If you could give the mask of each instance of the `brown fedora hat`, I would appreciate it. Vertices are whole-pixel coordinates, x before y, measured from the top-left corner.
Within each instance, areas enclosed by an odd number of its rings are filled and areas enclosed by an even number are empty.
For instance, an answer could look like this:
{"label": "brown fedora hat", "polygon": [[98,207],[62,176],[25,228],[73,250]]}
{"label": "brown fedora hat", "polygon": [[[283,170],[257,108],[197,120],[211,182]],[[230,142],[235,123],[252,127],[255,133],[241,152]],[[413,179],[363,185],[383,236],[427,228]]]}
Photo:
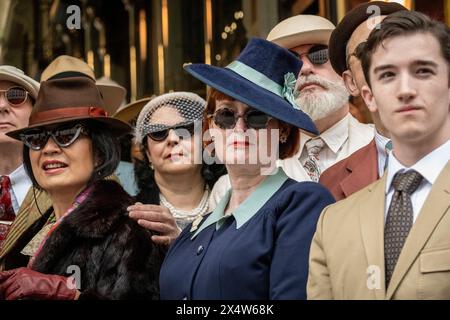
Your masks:
{"label": "brown fedora hat", "polygon": [[114,115],[113,118],[121,120],[125,122],[128,122],[136,118],[139,114],[142,109],[153,97],[146,97],[148,98],[143,98],[135,101],[126,105],[120,107]]}
{"label": "brown fedora hat", "polygon": [[96,80],[94,72],[86,62],[74,57],[66,55],[61,55],[51,62],[42,73],[40,81],[45,81],[58,78],[64,78],[72,76],[85,76],[94,80],[102,95],[102,97],[105,102],[105,109],[109,115],[113,115],[121,105],[126,95],[126,89],[118,84],[111,81],[103,80]]}
{"label": "brown fedora hat", "polygon": [[380,15],[388,15],[395,12],[408,9],[398,3],[379,1],[373,1],[364,3],[354,8],[347,13],[331,34],[329,45],[329,53],[331,65],[337,74],[340,75],[347,69],[346,54],[346,49],[348,41],[355,30],[359,25],[374,15],[373,11],[368,10],[370,6],[374,6],[378,7]]}
{"label": "brown fedora hat", "polygon": [[69,77],[69,78],[49,80],[41,83],[36,103],[30,116],[28,127],[18,130],[8,132],[7,135],[15,139],[20,140],[20,134],[32,128],[80,120],[87,120],[104,123],[109,127],[114,135],[119,136],[130,132],[131,128],[127,123],[107,116],[100,93],[93,80],[86,77]]}

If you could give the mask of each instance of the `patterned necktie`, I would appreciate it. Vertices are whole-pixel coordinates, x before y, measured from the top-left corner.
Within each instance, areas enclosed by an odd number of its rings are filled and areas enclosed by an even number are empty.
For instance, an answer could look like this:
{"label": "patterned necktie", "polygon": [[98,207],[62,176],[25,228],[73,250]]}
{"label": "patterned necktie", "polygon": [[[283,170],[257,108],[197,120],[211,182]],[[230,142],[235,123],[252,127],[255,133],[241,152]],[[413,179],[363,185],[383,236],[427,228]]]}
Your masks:
{"label": "patterned necktie", "polygon": [[389,142],[386,143],[385,148],[386,155],[384,167],[384,171],[386,171],[388,164],[389,157],[392,150],[392,142],[390,139]]}
{"label": "patterned necktie", "polygon": [[320,174],[321,174],[319,165],[318,160],[319,162],[319,153],[325,144],[321,138],[315,138],[307,141],[305,144],[307,151],[308,156],[306,160],[303,165],[306,171],[310,177],[312,181],[317,182],[319,181]]}
{"label": "patterned necktie", "polygon": [[10,180],[8,176],[1,176],[0,179],[0,249],[5,239],[11,224],[15,220],[15,216],[12,204],[11,196],[10,192],[11,184]]}
{"label": "patterned necktie", "polygon": [[384,236],[385,264],[386,270],[386,289],[388,286],[402,249],[413,223],[413,209],[410,195],[415,192],[419,186],[423,178],[421,174],[413,170],[403,173],[397,173],[394,178],[392,184],[395,191],[392,198],[388,211],[385,225]]}

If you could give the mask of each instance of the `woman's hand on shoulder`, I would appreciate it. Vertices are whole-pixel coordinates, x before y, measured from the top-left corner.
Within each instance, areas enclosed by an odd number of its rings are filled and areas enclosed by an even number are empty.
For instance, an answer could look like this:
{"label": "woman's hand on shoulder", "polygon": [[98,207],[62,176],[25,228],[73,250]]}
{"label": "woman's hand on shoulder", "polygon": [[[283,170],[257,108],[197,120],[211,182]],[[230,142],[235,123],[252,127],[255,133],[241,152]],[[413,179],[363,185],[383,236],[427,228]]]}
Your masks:
{"label": "woman's hand on shoulder", "polygon": [[177,225],[175,219],[167,208],[159,205],[143,204],[138,202],[127,208],[129,215],[132,219],[136,220],[138,224],[145,228],[158,233],[159,234],[151,236],[154,243],[168,246],[178,237],[182,230]]}

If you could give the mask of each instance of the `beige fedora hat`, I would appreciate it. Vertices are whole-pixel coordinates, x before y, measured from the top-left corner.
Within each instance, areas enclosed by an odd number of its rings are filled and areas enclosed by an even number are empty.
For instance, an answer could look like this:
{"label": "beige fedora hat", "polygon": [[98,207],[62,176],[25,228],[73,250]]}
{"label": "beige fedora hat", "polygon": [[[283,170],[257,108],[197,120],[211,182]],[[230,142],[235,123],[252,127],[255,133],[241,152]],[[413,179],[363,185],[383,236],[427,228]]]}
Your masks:
{"label": "beige fedora hat", "polygon": [[125,122],[129,122],[137,117],[142,109],[153,97],[147,97],[135,101],[131,103],[121,106],[114,115],[113,118],[121,120]]}
{"label": "beige fedora hat", "polygon": [[314,15],[296,15],[280,22],[271,30],[267,37],[268,40],[285,48],[289,49],[306,44],[319,44],[328,45],[329,40],[332,32],[335,28],[334,24],[328,20],[320,16]]}
{"label": "beige fedora hat", "polygon": [[34,100],[36,100],[40,86],[38,82],[33,79],[25,74],[22,70],[10,65],[0,65],[0,81],[9,81],[21,86],[26,89]]}
{"label": "beige fedora hat", "polygon": [[73,76],[73,77],[82,76],[86,76],[96,81],[96,85],[102,95],[105,104],[105,108],[109,115],[113,115],[121,105],[126,95],[126,89],[118,84],[117,83],[107,82],[102,83],[96,80],[94,72],[86,62],[74,57],[66,55],[61,55],[51,62],[42,73],[40,81],[42,82],[47,80]]}

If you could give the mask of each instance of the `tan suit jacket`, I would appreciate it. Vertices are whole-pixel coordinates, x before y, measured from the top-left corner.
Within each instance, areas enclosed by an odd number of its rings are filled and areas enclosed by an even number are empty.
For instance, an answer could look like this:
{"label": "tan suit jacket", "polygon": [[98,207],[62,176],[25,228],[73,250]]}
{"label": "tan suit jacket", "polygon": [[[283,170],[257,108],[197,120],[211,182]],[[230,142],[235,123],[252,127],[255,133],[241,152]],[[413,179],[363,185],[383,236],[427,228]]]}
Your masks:
{"label": "tan suit jacket", "polygon": [[[28,191],[26,196],[13,223],[5,241],[0,251],[0,271],[4,269],[7,256],[13,253],[12,251],[16,250],[15,245],[19,238],[41,217],[41,213],[44,214],[51,206],[51,201],[47,194],[43,191],[37,191],[33,192],[33,186]],[[36,195],[36,201],[34,200]]]}
{"label": "tan suit jacket", "polygon": [[333,195],[337,201],[344,199],[367,186],[378,179],[378,154],[374,138],[369,144],[355,152],[348,157],[338,162],[326,170],[321,174],[319,182],[327,188]]}
{"label": "tan suit jacket", "polygon": [[401,253],[388,288],[385,288],[384,247],[384,220],[386,173],[381,179],[346,199],[324,209],[318,222],[316,233],[313,239],[310,254],[310,267],[307,287],[308,299],[450,299],[450,160],[435,182],[409,234]]}

